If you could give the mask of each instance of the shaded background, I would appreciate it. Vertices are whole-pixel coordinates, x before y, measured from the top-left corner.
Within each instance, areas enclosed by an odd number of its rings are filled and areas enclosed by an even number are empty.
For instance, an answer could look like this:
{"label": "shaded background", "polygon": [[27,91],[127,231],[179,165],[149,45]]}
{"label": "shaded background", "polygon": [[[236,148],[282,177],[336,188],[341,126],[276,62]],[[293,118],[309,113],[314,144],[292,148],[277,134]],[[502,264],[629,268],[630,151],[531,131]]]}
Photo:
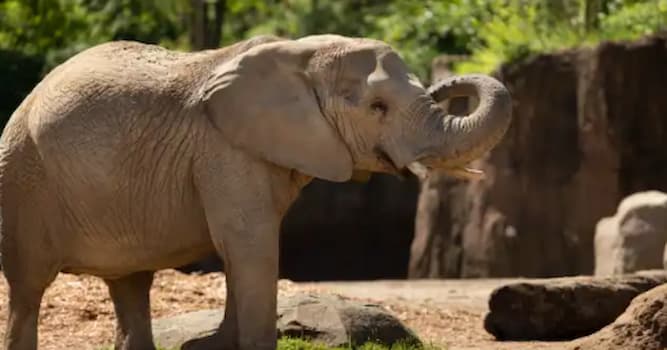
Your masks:
{"label": "shaded background", "polygon": [[[470,184],[440,177],[426,183],[374,173],[367,182],[336,184],[318,180],[306,187],[282,224],[281,275],[297,280],[519,276],[540,277],[592,273],[592,229],[599,218],[612,213],[619,199],[636,190],[661,189],[665,187],[667,118],[667,46],[662,32],[667,24],[667,0],[443,0],[439,1],[359,0],[273,0],[0,0],[0,122],[4,123],[29,91],[50,69],[81,50],[108,40],[136,40],[186,51],[220,47],[257,34],[273,34],[288,37],[325,33],[371,37],[391,43],[426,84],[451,74],[477,72],[493,74],[507,85],[514,98],[515,121],[502,143],[476,164],[490,175],[485,181]],[[221,267],[215,259],[186,268],[210,270]]]}

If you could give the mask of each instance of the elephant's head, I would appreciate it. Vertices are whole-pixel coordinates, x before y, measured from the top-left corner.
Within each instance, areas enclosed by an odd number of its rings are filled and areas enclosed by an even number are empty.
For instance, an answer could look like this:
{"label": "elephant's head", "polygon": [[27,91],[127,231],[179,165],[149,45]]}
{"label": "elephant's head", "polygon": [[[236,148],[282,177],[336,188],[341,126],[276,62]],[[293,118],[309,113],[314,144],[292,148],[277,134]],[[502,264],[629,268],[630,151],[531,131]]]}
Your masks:
{"label": "elephant's head", "polygon": [[[416,166],[460,172],[464,165],[496,145],[507,129],[511,116],[510,95],[501,83],[487,76],[469,75],[446,80],[427,91],[390,46],[377,40],[349,38],[333,35],[318,35],[300,39],[272,42],[259,45],[217,67],[207,82],[204,97],[208,116],[217,127],[232,143],[272,162],[316,177],[334,181],[348,181],[354,169],[398,173]],[[466,117],[451,116],[437,102],[460,95],[477,97],[479,101],[476,110]]]}

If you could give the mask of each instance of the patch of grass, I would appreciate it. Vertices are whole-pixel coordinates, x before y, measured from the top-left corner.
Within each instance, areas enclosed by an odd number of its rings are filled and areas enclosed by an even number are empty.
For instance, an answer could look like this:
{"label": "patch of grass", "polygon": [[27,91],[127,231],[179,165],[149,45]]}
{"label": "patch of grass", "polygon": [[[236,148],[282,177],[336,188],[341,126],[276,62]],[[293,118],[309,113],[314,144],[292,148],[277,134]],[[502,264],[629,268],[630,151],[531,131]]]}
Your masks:
{"label": "patch of grass", "polygon": [[324,345],[303,340],[296,338],[281,338],[278,343],[278,350],[350,350],[354,349],[359,350],[445,350],[431,345],[429,345],[422,347],[412,345],[402,344],[401,343],[388,347],[372,343],[367,343],[358,347],[328,347]]}
{"label": "patch of grass", "polygon": [[[278,342],[278,350],[447,350],[444,348],[433,345],[418,346],[400,343],[394,345],[390,347],[385,346],[373,343],[367,343],[363,345],[355,347],[347,346],[349,347],[329,347],[319,343],[311,342],[297,338],[281,338]],[[99,349],[102,350],[113,350],[113,345]],[[177,349],[171,349],[160,347],[156,350],[179,350]]]}
{"label": "patch of grass", "polygon": [[[396,344],[390,347],[385,346],[372,343],[368,343],[358,347],[329,347],[325,345],[307,341],[302,339],[294,338],[281,338],[278,342],[278,350],[446,350],[443,348],[437,347],[433,345],[427,345],[423,347],[403,344]],[[157,348],[160,350],[177,350],[175,349]],[[113,349],[113,347],[108,347],[109,350]]]}

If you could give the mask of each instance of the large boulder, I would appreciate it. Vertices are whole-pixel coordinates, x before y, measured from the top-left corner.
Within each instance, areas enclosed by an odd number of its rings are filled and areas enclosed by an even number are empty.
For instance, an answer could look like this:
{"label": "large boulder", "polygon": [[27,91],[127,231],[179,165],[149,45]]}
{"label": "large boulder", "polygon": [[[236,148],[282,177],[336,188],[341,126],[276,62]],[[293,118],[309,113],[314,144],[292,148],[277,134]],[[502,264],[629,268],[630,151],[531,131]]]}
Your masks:
{"label": "large boulder", "polygon": [[[398,342],[419,345],[420,341],[414,333],[383,308],[377,305],[358,302],[333,295],[298,294],[278,299],[278,336],[298,337],[318,342],[330,346],[343,346],[349,344],[362,344],[369,341],[389,346]],[[203,310],[153,321],[153,334],[158,345],[167,348],[178,348],[189,339],[208,336],[214,332],[218,327],[223,315],[224,310]]]}
{"label": "large boulder", "polygon": [[484,328],[499,340],[553,340],[572,339],[590,334],[609,324],[624,311],[634,297],[650,289],[667,282],[667,272],[659,270],[630,275],[601,278],[591,277],[580,277],[560,278],[539,282],[514,283],[500,287],[492,292],[489,302],[489,311],[484,320]]}
{"label": "large boulder", "polygon": [[667,349],[667,283],[640,295],[635,298],[625,312],[621,315],[611,324],[594,334],[576,341],[571,350],[626,350],[630,349],[653,350],[662,350]]}
{"label": "large boulder", "polygon": [[667,239],[667,194],[657,191],[647,191],[633,194],[627,197],[621,202],[615,216],[604,218],[596,226],[595,243],[595,275],[603,276],[629,273],[641,270],[663,268],[663,256]]}
{"label": "large boulder", "polygon": [[465,182],[435,180],[428,184],[420,199],[410,265],[409,277],[551,277],[594,273],[594,236],[596,224],[601,218],[613,214],[619,201],[629,194],[647,190],[667,191],[667,122],[667,100],[664,87],[667,80],[667,38],[666,34],[647,37],[634,42],[604,43],[596,47],[538,55],[523,61],[504,65],[495,74],[509,89],[513,98],[513,121],[506,135],[496,147],[471,165],[485,171],[487,177],[483,181]]}

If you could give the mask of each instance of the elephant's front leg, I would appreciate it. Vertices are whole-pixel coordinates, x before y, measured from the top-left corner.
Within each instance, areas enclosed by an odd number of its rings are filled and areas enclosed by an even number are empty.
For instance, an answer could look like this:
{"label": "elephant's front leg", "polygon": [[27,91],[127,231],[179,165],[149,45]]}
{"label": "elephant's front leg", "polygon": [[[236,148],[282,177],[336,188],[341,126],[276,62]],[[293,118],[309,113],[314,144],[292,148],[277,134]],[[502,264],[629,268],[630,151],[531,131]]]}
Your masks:
{"label": "elephant's front leg", "polygon": [[[181,350],[195,350],[218,349],[228,349],[233,350],[238,349],[239,340],[238,339],[238,326],[236,316],[236,309],[231,284],[229,268],[225,268],[227,289],[224,313],[224,318],[217,332],[200,338],[190,339],[182,345]],[[227,261],[224,266],[230,266]]]}
{"label": "elephant's front leg", "polygon": [[[236,328],[229,324],[223,325],[224,334],[219,334],[226,338],[236,335],[236,339],[225,339],[224,344],[237,343],[241,350],[272,350],[276,348],[276,306],[279,259],[279,233],[280,215],[273,202],[271,188],[271,178],[264,166],[257,166],[245,176],[236,177],[227,181],[221,181],[217,172],[210,182],[203,175],[199,180],[198,185],[212,239],[219,253],[224,256],[225,266],[229,291],[228,297],[234,299],[228,301],[227,306],[232,305],[234,309],[225,311],[235,313],[234,317],[226,317],[226,323],[236,321]],[[209,348],[202,344],[201,348]]]}
{"label": "elephant's front leg", "polygon": [[[235,313],[234,317],[226,317],[226,322],[236,320],[236,328],[237,342],[241,350],[272,350],[276,348],[276,305],[279,258],[278,237],[278,226],[272,218],[269,222],[252,225],[254,229],[250,231],[224,232],[220,238],[214,238],[219,246],[225,246],[224,253],[229,264],[226,268],[228,272],[227,276],[228,280],[227,287],[231,289],[227,296],[234,299],[226,305],[233,305],[234,309],[224,311]],[[233,329],[232,325],[223,324],[223,331],[227,327]],[[229,337],[229,333],[223,335]]]}

